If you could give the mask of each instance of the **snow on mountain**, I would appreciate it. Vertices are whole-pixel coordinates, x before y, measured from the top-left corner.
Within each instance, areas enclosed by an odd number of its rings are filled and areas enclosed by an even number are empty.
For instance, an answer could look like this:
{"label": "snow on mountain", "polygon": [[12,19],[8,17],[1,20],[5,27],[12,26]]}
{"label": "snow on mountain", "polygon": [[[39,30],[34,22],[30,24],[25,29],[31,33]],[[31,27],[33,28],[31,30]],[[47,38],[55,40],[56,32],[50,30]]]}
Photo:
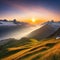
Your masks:
{"label": "snow on mountain", "polygon": [[8,22],[4,21],[0,21],[0,26],[13,26],[18,25],[13,22],[7,21]]}

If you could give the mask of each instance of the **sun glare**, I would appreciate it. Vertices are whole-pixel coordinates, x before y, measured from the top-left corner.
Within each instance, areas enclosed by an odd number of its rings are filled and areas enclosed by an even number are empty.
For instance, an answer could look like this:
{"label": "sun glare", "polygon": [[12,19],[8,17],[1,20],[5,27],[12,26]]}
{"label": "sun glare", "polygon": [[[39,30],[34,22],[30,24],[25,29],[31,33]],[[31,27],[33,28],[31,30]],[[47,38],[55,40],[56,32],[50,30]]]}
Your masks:
{"label": "sun glare", "polygon": [[32,18],[32,22],[36,22],[36,19],[34,18]]}

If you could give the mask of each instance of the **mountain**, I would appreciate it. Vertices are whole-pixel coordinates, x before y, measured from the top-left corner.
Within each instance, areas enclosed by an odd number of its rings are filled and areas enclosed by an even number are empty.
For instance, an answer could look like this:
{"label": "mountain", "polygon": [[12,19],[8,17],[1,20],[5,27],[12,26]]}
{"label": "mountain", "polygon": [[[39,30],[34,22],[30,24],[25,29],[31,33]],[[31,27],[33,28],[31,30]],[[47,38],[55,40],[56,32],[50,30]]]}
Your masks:
{"label": "mountain", "polygon": [[30,25],[27,23],[23,22],[19,22],[15,20],[11,21],[4,20],[0,20],[0,26],[11,26],[22,25]]}
{"label": "mountain", "polygon": [[55,33],[60,29],[60,23],[54,22],[48,22],[44,24],[41,28],[37,29],[34,31],[33,31],[29,34],[26,36],[29,38],[42,39],[44,39],[48,37],[53,35]]}

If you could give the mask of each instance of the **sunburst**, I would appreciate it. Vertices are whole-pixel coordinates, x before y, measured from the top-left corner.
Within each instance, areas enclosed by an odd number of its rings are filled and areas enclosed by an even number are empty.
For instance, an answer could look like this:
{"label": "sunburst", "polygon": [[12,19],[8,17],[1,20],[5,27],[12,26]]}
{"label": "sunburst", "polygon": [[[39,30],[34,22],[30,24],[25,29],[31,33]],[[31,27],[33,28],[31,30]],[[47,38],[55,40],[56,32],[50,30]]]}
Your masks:
{"label": "sunburst", "polygon": [[36,19],[34,18],[32,18],[32,22],[36,22]]}

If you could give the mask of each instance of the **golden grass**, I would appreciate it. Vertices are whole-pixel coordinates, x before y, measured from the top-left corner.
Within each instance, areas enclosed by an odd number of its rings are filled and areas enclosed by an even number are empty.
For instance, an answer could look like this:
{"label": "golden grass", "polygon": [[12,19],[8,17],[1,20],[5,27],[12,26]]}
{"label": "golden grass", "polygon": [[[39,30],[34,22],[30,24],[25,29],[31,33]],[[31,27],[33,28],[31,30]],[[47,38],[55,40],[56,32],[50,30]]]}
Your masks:
{"label": "golden grass", "polygon": [[[14,51],[15,50],[22,49],[24,50],[22,50],[20,51],[7,57],[0,59],[3,60],[55,60],[53,59],[57,60],[55,59],[60,60],[60,40],[59,39],[57,40],[52,38],[52,39],[45,40],[41,41],[38,41],[34,39],[29,39],[33,42],[31,42],[27,45],[22,46],[18,47],[8,48],[8,51]],[[24,48],[28,48],[27,49],[23,49]],[[26,47],[29,46],[29,48]]]}

